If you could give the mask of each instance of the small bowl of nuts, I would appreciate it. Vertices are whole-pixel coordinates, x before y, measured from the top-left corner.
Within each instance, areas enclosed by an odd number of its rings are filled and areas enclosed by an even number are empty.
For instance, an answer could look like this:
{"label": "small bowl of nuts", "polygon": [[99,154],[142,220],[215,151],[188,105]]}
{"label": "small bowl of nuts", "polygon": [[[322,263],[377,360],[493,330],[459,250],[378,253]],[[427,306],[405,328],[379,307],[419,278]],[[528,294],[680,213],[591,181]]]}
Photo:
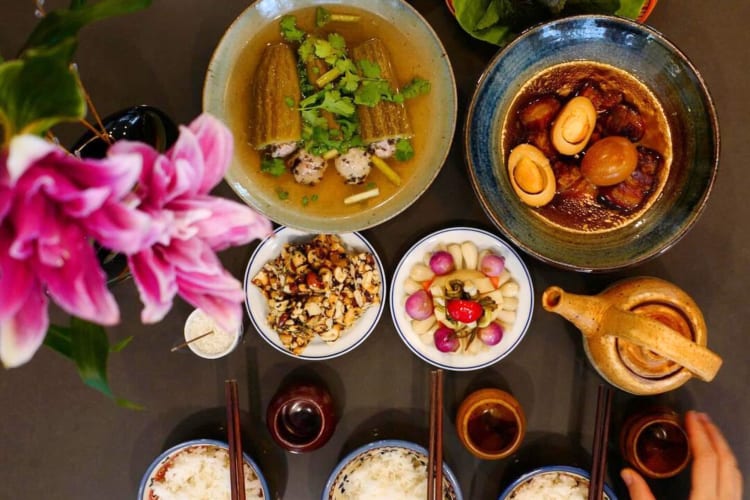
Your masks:
{"label": "small bowl of nuts", "polygon": [[380,259],[371,244],[360,233],[324,234],[311,234],[282,226],[260,244],[253,253],[247,266],[244,282],[246,308],[252,323],[261,336],[274,348],[293,357],[312,361],[334,358],[352,350],[363,342],[375,327],[383,311],[385,299],[385,277]]}
{"label": "small bowl of nuts", "polygon": [[432,365],[449,370],[464,371],[480,369],[493,364],[508,355],[521,341],[530,324],[533,310],[533,285],[527,268],[519,256],[509,245],[493,234],[476,228],[460,227],[441,230],[425,237],[413,246],[401,260],[394,275],[390,296],[390,307],[394,323],[401,338],[413,353]]}

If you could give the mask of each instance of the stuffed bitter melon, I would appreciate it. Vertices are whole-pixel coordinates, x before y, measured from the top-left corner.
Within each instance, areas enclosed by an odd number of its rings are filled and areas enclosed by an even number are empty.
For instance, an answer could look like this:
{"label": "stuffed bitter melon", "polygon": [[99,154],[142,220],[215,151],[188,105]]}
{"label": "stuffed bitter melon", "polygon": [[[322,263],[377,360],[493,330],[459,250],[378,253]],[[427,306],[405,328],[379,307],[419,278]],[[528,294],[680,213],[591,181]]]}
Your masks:
{"label": "stuffed bitter melon", "polygon": [[286,43],[274,43],[266,47],[257,66],[251,88],[251,115],[249,139],[252,146],[259,150],[291,144],[297,144],[301,139],[301,118],[299,109],[300,89],[294,50]]}
{"label": "stuffed bitter melon", "polygon": [[[413,135],[404,104],[381,100],[375,106],[358,105],[357,110],[360,129],[360,135],[363,141],[368,144],[388,140],[411,138]],[[398,91],[398,84],[391,63],[389,54],[385,45],[380,39],[372,38],[352,49],[352,59],[358,64],[364,60],[378,65],[380,72],[380,77],[388,81],[393,91]]]}

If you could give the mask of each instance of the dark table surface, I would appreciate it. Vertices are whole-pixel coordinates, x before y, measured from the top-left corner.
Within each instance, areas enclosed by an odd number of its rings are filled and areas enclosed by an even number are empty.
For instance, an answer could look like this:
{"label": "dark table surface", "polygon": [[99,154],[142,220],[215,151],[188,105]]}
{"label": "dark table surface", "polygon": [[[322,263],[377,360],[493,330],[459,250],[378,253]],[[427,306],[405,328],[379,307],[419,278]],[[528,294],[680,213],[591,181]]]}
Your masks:
{"label": "dark table surface", "polygon": [[[144,411],[124,410],[82,384],[71,365],[44,348],[26,366],[0,372],[0,499],[133,499],[142,474],[154,457],[167,447],[193,437],[223,437],[224,379],[237,378],[241,385],[245,448],[260,463],[276,498],[316,499],[337,459],[355,447],[378,438],[401,438],[427,444],[428,366],[412,354],[399,339],[386,310],[376,330],[364,344],[341,359],[306,364],[274,350],[250,329],[241,348],[222,360],[206,361],[187,353],[168,352],[179,341],[190,306],[178,301],[164,322],[146,327],[131,319],[109,330],[112,339],[136,336],[127,350],[111,357],[110,378],[116,393],[146,406]],[[704,77],[717,106],[721,129],[721,158],[718,178],[705,212],[689,234],[663,256],[625,272],[587,275],[556,269],[525,256],[535,285],[537,304],[530,330],[512,355],[492,367],[476,372],[447,374],[445,386],[446,423],[445,458],[458,477],[466,499],[493,499],[513,479],[533,466],[556,463],[590,467],[597,385],[602,381],[584,356],[580,334],[560,318],[542,311],[537,301],[544,288],[554,283],[579,293],[595,293],[624,276],[650,275],[670,280],[688,292],[702,308],[709,328],[709,346],[723,357],[725,363],[713,383],[690,381],[680,389],[655,398],[637,398],[618,391],[614,398],[613,425],[634,405],[652,399],[681,411],[694,408],[709,412],[730,439],[744,473],[750,472],[747,383],[750,379],[748,295],[750,192],[748,118],[750,114],[750,30],[750,3],[738,0],[717,2],[661,0],[648,22],[684,51]],[[84,29],[77,58],[83,80],[103,115],[141,102],[162,108],[179,123],[186,123],[201,112],[202,81],[210,56],[224,30],[247,5],[247,1],[158,0],[147,10]],[[472,192],[458,133],[446,162],[432,187],[403,214],[364,233],[377,249],[390,276],[404,251],[426,233],[455,224],[493,229]],[[342,415],[337,430],[326,446],[310,454],[288,455],[273,444],[263,422],[266,406],[283,380],[297,376],[321,379],[329,385]],[[459,443],[452,423],[458,405],[471,389],[488,386],[501,387],[516,395],[528,417],[528,432],[519,452],[504,461],[475,460]],[[452,61],[458,86],[460,131],[476,80],[496,49],[463,33],[440,0],[412,2],[438,32]],[[3,0],[0,52],[7,57],[16,52],[34,22],[32,2]],[[660,498],[687,498],[689,472],[651,484]],[[240,278],[255,244],[226,251],[220,256],[229,270]],[[140,310],[132,282],[115,288],[124,318],[137,318]],[[611,444],[609,482],[625,497],[617,471],[622,459]],[[217,192],[233,199],[234,194],[224,183]]]}

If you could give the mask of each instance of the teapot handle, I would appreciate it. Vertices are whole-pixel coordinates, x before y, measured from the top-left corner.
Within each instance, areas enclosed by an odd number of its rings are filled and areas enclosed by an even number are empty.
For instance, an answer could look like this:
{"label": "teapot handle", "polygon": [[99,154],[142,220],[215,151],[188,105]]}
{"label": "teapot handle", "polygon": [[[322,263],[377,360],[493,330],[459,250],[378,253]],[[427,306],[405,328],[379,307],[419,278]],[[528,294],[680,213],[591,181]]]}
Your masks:
{"label": "teapot handle", "polygon": [[603,315],[596,331],[590,332],[586,336],[605,335],[610,335],[626,340],[650,350],[682,366],[698,378],[709,383],[714,378],[722,364],[722,359],[706,347],[684,337],[666,325],[654,319],[623,310],[612,305]]}

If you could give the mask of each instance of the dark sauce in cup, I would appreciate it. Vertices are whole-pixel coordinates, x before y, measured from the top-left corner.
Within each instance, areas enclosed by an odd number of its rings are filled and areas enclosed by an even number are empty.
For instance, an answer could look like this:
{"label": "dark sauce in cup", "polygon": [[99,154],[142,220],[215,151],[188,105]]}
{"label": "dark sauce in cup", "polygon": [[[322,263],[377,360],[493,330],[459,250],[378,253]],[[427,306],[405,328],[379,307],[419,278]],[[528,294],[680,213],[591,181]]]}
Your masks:
{"label": "dark sauce in cup", "polygon": [[655,422],[645,427],[641,432],[636,441],[636,455],[645,468],[657,474],[667,474],[681,467],[688,458],[689,450],[687,437],[681,427],[669,422]]}
{"label": "dark sauce in cup", "polygon": [[515,441],[519,432],[519,427],[515,417],[510,410],[500,405],[487,404],[478,407],[473,411],[468,420],[468,434],[469,438],[475,446],[488,453],[498,453],[510,447]]}
{"label": "dark sauce in cup", "polygon": [[280,436],[285,440],[296,445],[303,445],[311,442],[320,434],[323,424],[323,419],[318,407],[311,403],[306,401],[291,401],[282,408],[277,417],[278,429]]}

